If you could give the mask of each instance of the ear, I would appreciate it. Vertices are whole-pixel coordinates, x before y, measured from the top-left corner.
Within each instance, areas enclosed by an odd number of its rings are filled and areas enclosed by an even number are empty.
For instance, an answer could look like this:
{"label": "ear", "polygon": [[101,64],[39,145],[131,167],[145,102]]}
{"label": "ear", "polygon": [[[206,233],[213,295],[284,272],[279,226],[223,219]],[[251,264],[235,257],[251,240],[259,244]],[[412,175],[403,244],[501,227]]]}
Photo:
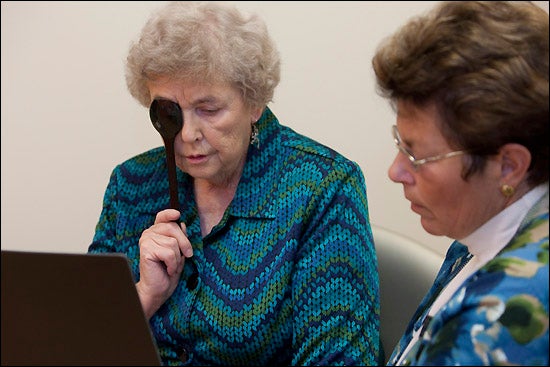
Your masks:
{"label": "ear", "polygon": [[264,107],[252,107],[251,112],[251,121],[254,123],[258,121],[262,114],[264,109]]}
{"label": "ear", "polygon": [[501,183],[509,185],[516,188],[524,181],[531,162],[531,153],[525,146],[515,143],[508,143],[501,147],[499,154],[501,161]]}

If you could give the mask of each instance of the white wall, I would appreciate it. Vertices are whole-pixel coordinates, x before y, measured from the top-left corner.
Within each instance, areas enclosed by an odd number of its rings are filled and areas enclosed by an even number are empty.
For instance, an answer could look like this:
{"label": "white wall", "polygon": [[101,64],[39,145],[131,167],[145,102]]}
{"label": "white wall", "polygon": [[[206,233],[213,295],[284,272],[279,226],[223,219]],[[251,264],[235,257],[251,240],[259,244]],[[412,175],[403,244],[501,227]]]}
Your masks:
{"label": "white wall", "polygon": [[[95,225],[100,213],[103,193],[112,169],[117,163],[152,147],[162,145],[162,140],[149,121],[148,111],[135,102],[126,90],[124,79],[124,61],[130,40],[136,37],[152,9],[163,2],[1,2],[1,249],[61,252],[85,252],[93,237]],[[365,2],[237,1],[241,10],[257,12],[265,19],[282,55],[282,80],[271,106],[281,122],[334,148],[361,165],[366,178],[371,222],[410,236],[443,254],[450,239],[428,235],[423,231],[417,215],[412,213],[399,185],[387,179],[387,169],[396,153],[389,130],[395,118],[386,102],[376,95],[370,62],[377,44],[410,17],[430,9],[435,2]],[[540,2],[548,10],[548,1]]]}

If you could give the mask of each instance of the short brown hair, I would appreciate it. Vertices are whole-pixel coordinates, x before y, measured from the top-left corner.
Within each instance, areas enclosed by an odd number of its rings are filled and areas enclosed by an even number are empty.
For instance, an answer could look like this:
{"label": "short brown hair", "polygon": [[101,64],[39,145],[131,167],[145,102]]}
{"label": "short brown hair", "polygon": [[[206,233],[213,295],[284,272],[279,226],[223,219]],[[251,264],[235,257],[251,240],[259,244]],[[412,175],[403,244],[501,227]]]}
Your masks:
{"label": "short brown hair", "polygon": [[499,148],[508,143],[520,143],[531,151],[532,161],[528,173],[528,182],[532,186],[548,181],[549,135],[549,78],[549,14],[530,2],[470,1],[450,1],[441,3],[432,11],[422,16],[414,18],[381,44],[372,60],[372,64],[376,75],[378,92],[394,104],[398,100],[406,100],[418,105],[435,102],[442,119],[441,129],[445,137],[457,147],[473,152],[471,162],[463,177],[483,170],[487,157],[498,152]]}

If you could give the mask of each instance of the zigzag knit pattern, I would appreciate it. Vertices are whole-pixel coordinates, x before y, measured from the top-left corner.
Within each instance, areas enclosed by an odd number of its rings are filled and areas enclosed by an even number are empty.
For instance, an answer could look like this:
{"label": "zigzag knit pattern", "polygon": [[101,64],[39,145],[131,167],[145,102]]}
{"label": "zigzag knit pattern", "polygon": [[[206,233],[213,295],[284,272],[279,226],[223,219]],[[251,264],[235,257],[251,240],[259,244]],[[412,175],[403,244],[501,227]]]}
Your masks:
{"label": "zigzag knit pattern", "polygon": [[[181,220],[186,223],[188,235],[194,249],[194,257],[186,262],[180,283],[173,294],[151,319],[150,323],[163,363],[169,365],[374,365],[378,364],[379,344],[379,283],[376,257],[370,225],[364,177],[358,165],[334,151],[280,124],[267,107],[259,122],[260,147],[249,147],[246,165],[235,196],[220,223],[205,237],[201,236],[199,219],[190,177],[178,169],[179,199],[181,205]],[[157,212],[169,207],[169,192],[164,147],[158,147],[128,160],[114,169],[105,193],[103,207],[89,252],[117,252],[127,254],[137,282],[139,278],[139,239],[142,232],[153,224]]]}

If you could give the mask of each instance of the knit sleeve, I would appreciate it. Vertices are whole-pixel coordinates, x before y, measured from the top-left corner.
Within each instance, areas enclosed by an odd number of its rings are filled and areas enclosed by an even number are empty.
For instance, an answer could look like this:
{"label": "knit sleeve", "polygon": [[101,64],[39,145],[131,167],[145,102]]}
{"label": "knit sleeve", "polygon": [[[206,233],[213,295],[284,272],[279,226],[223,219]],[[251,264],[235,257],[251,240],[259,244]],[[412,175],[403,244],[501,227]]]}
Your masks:
{"label": "knit sleeve", "polygon": [[96,225],[93,241],[89,247],[87,252],[94,253],[102,253],[115,251],[114,246],[109,240],[115,237],[116,217],[116,203],[117,181],[117,167],[111,173],[108,184],[103,197],[102,208],[99,219]]}
{"label": "knit sleeve", "polygon": [[337,166],[324,179],[308,208],[308,217],[312,218],[304,235],[304,243],[297,255],[296,270],[293,277],[294,325],[294,342],[296,352],[292,365],[374,365],[378,364],[379,344],[379,284],[376,259],[369,219],[365,181],[360,169],[355,163],[348,162]]}
{"label": "knit sleeve", "polygon": [[[130,201],[126,198],[122,197],[120,181],[124,181],[123,166],[119,165],[111,173],[107,187],[104,194],[101,213],[95,228],[95,232],[92,243],[88,247],[88,253],[124,253],[127,257],[130,263],[135,279],[139,280],[139,246],[137,246],[141,232],[147,226],[151,224],[154,219],[154,215],[137,215],[131,213],[126,209],[131,206],[123,203]],[[130,222],[140,222],[138,226]],[[132,220],[126,219],[131,217],[135,218]]]}

